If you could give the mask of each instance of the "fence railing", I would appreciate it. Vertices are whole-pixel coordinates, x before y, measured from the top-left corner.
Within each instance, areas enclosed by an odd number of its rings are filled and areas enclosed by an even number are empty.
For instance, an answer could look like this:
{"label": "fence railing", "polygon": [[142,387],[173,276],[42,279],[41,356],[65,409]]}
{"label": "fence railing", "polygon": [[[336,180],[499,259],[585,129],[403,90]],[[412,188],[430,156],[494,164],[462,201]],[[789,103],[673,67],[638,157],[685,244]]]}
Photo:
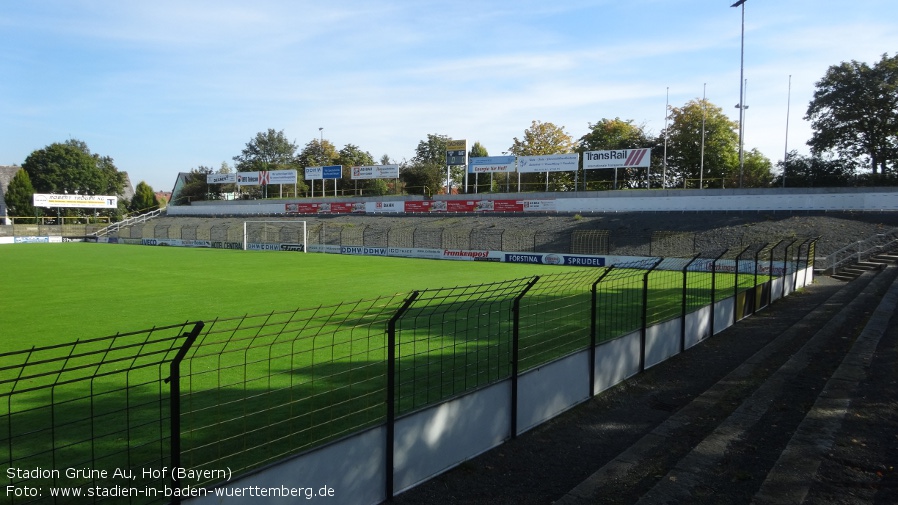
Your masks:
{"label": "fence railing", "polygon": [[153,218],[164,214],[166,210],[165,208],[160,208],[138,215],[129,217],[121,221],[112,224],[99,230],[94,234],[97,236],[106,236],[112,233],[118,232],[121,228],[143,223]]}
{"label": "fence railing", "polygon": [[864,261],[878,254],[890,251],[898,248],[898,227],[887,232],[874,235],[865,239],[848,245],[830,253],[825,259],[823,267],[825,271],[835,274],[838,269],[845,265]]}
{"label": "fence railing", "polygon": [[[579,270],[481,285],[428,290],[328,306],[170,326],[0,355],[0,400],[6,408],[0,419],[0,459],[7,468],[27,469],[9,480],[9,485],[23,493],[9,495],[13,503],[42,502],[53,488],[131,491],[131,503],[178,502],[180,491],[215,485],[234,476],[312,449],[370,427],[383,425],[391,435],[397,418],[508,378],[515,396],[518,375],[573,353],[642,330],[643,354],[640,369],[645,367],[645,328],[680,317],[725,298],[739,297],[734,321],[770,303],[773,280],[813,266],[814,239],[743,248],[684,258],[649,258],[634,264]],[[393,451],[386,451],[387,478],[392,480]],[[55,503],[84,503],[84,498],[56,498]],[[29,495],[25,489],[40,489],[44,498]],[[394,490],[388,481],[387,498]]]}

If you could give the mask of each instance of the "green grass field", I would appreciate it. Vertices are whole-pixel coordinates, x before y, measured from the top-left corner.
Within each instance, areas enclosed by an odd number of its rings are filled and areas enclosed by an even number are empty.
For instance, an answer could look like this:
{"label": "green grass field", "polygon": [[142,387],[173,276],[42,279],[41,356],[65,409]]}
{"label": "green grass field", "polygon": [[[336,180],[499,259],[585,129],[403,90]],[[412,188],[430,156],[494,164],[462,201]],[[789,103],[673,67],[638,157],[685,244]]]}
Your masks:
{"label": "green grass field", "polygon": [[444,261],[382,257],[177,248],[68,243],[64,244],[22,244],[0,247],[0,264],[4,265],[0,287],[0,352],[44,346],[194,320],[202,320],[326,305],[424,289],[473,285],[561,271],[561,267],[463,261]]}
{"label": "green grass field", "polygon": [[[0,353],[185,322],[278,312],[269,317],[215,323],[228,330],[205,335],[182,367],[183,436],[185,463],[192,467],[250,469],[384,420],[387,354],[384,322],[412,290],[427,290],[400,322],[397,344],[397,410],[402,414],[510,375],[512,297],[528,278],[543,276],[522,301],[519,364],[522,371],[589,345],[590,285],[604,269],[574,269],[557,266],[374,257],[91,244],[22,244],[0,248],[4,270],[0,296]],[[130,361],[99,368],[91,366],[103,353],[85,355],[86,368],[64,376],[68,383],[12,396],[8,425],[0,415],[0,433],[13,433],[12,457],[19,467],[51,466],[50,457],[85,465],[127,466],[123,461],[153,461],[166,434],[158,419],[168,417],[164,366],[129,371]],[[597,300],[599,340],[612,338],[640,328],[643,272],[618,269],[601,285]],[[659,271],[650,276],[648,324],[676,317],[682,312],[682,273]],[[710,303],[710,275],[695,272],[687,283],[687,311]],[[733,295],[733,275],[717,274],[718,299]],[[348,303],[334,310],[289,312],[298,309],[376,299],[373,305]],[[125,351],[140,354],[152,349],[139,345]],[[740,286],[748,287],[754,279],[740,275]],[[109,376],[97,378],[100,370],[110,370]],[[52,373],[43,380],[60,381]]]}

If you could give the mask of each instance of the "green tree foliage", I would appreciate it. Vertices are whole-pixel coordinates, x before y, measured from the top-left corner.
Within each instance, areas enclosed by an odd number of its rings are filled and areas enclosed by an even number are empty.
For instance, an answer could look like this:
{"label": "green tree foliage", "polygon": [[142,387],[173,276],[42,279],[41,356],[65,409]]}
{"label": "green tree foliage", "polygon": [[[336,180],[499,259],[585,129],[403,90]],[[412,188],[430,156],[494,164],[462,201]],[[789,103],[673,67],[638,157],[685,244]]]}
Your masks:
{"label": "green tree foliage", "polygon": [[375,165],[375,161],[370,153],[366,151],[362,151],[359,147],[352,144],[346,144],[338,153],[336,164],[343,166],[342,178],[338,183],[339,187],[344,190],[344,194],[348,191],[355,192],[359,190],[366,194],[371,194],[377,179],[358,180],[352,180],[352,167],[357,166]]}
{"label": "green tree foliage", "polygon": [[[490,182],[493,178],[493,175],[479,174],[469,174],[465,169],[465,176],[467,179],[466,187],[470,187],[469,191],[480,193],[483,192],[491,191]],[[469,163],[471,158],[480,157],[485,157],[489,156],[488,151],[479,141],[475,141],[468,153]]]}
{"label": "green tree foliage", "polygon": [[436,134],[428,134],[426,139],[420,141],[416,149],[416,154],[411,160],[400,167],[400,178],[409,194],[426,194],[431,195],[442,192],[446,182],[446,149],[448,141],[452,140],[448,136]]}
{"label": "green tree foliage", "polygon": [[[691,100],[681,108],[671,108],[670,123],[666,132],[662,132],[656,143],[663,145],[665,134],[667,135],[667,164],[668,186],[682,186],[684,177],[692,187],[697,187],[700,178],[704,187],[732,187],[734,179],[738,185],[739,158],[738,123],[731,120],[726,116],[721,108],[712,104],[706,100]],[[704,151],[702,151],[702,137],[704,123]],[[703,154],[704,174],[700,174]]]}
{"label": "green tree foliage", "polygon": [[[575,153],[577,145],[574,139],[565,131],[563,126],[558,126],[550,122],[543,122],[534,120],[529,128],[525,130],[522,139],[513,138],[513,144],[509,148],[510,153],[517,156],[525,156]],[[549,188],[553,190],[567,190],[574,189],[574,175],[569,172],[554,172],[549,175],[548,180]],[[529,173],[521,175],[522,190],[531,190],[536,191],[544,189],[547,182],[546,174]]]}
{"label": "green tree foliage", "polygon": [[279,131],[270,128],[265,132],[260,132],[246,144],[240,155],[233,157],[237,172],[283,170],[295,168],[295,154],[297,147],[295,143],[289,141],[285,136],[283,130]]}
{"label": "green tree foliage", "polygon": [[[338,165],[339,154],[334,146],[329,140],[316,138],[307,143],[296,158],[296,162],[299,172],[299,179],[304,181],[302,184],[304,191],[308,188],[304,179],[304,169],[305,167]],[[310,184],[323,187],[324,182],[320,180],[316,181],[307,181]]]}
{"label": "green tree foliage", "polygon": [[805,119],[810,121],[814,132],[808,144],[816,155],[829,150],[849,159],[866,159],[873,175],[895,171],[898,158],[898,54],[891,57],[884,53],[880,61],[871,66],[857,61],[845,62],[829,68],[823,78],[816,83],[816,90],[808,108]]}
{"label": "green tree foliage", "polygon": [[[785,164],[781,161],[778,165],[781,170],[780,175],[772,182],[772,186],[783,187],[841,187],[854,185],[856,165],[850,161],[841,158],[825,157],[818,155],[804,156],[795,151],[791,151]],[[783,180],[785,176],[785,185]]]}
{"label": "green tree foliage", "polygon": [[734,174],[727,183],[727,187],[738,187],[740,176],[742,180],[742,186],[748,188],[760,188],[770,186],[774,178],[772,171],[773,163],[757,149],[753,148],[752,150],[743,152],[743,161],[742,174]]}
{"label": "green tree foliage", "polygon": [[[646,132],[645,125],[635,125],[632,120],[610,119],[605,118],[594,124],[589,124],[589,132],[580,138],[577,150],[581,155],[581,161],[584,152],[600,150],[611,150],[645,148],[651,148],[656,141]],[[587,189],[606,188],[612,187],[615,175],[614,170],[590,170],[581,172],[581,178],[587,181]],[[645,169],[622,169],[617,172],[618,187],[638,187],[645,178]],[[653,149],[652,154],[660,160],[658,149]]]}
{"label": "green tree foliage", "polygon": [[70,193],[119,195],[123,193],[124,177],[115,167],[112,158],[91,153],[84,142],[74,139],[61,143],[55,143],[33,152],[27,157],[22,167],[28,174],[37,193]]}
{"label": "green tree foliage", "polygon": [[134,197],[131,200],[128,210],[134,213],[143,213],[158,209],[160,205],[151,186],[149,186],[146,182],[142,181],[136,185]]}
{"label": "green tree foliage", "polygon": [[28,217],[35,216],[35,209],[33,206],[33,195],[35,192],[28,174],[24,169],[19,169],[11,180],[7,188],[5,195],[5,202],[8,209],[8,214],[13,217]]}
{"label": "green tree foliage", "polygon": [[207,175],[215,172],[211,167],[199,166],[190,171],[186,176],[184,184],[176,193],[172,195],[172,205],[188,205],[194,201],[201,201],[209,199],[210,195],[210,187],[207,182]]}

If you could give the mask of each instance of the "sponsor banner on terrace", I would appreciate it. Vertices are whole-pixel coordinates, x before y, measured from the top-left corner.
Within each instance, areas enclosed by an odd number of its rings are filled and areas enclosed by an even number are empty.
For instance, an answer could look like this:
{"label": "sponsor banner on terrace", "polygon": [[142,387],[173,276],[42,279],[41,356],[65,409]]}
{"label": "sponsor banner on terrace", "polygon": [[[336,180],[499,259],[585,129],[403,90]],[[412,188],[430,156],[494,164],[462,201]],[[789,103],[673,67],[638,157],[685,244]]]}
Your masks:
{"label": "sponsor banner on terrace", "polygon": [[506,173],[515,171],[515,156],[495,156],[493,157],[472,157],[468,166],[468,173]]}
{"label": "sponsor banner on terrace", "polygon": [[351,174],[351,179],[395,179],[399,177],[399,165],[392,164],[390,165],[382,165],[360,166],[352,167]]}
{"label": "sponsor banner on terrace", "polygon": [[445,212],[447,208],[446,201],[423,200],[425,201],[406,201],[404,207],[404,212],[411,213]]}
{"label": "sponsor banner on terrace", "polygon": [[39,194],[35,193],[33,196],[33,206],[38,207],[81,208],[96,208],[113,209],[117,208],[118,196],[94,195],[64,194]]}
{"label": "sponsor banner on terrace", "polygon": [[338,179],[342,178],[342,165],[336,165],[334,166],[321,166],[305,167],[304,175],[306,180],[331,179]]}
{"label": "sponsor banner on terrace", "polygon": [[319,203],[289,203],[285,204],[285,211],[289,214],[334,214],[365,213],[365,204],[361,202],[321,202]]}
{"label": "sponsor banner on terrace", "polygon": [[642,149],[631,149],[592,151],[584,152],[583,165],[583,169],[598,169],[619,168],[642,167],[649,167],[651,158],[651,148],[644,148]]}
{"label": "sponsor banner on terrace", "polygon": [[207,174],[207,184],[218,184],[237,183],[237,173],[227,173],[225,174]]}
{"label": "sponsor banner on terrace", "polygon": [[579,154],[559,154],[557,155],[529,156],[524,156],[518,157],[518,172],[523,173],[550,172],[577,171],[579,163]]}
{"label": "sponsor banner on terrace", "polygon": [[400,213],[405,211],[405,206],[403,201],[388,201],[384,202],[365,202],[365,212],[370,213]]}
{"label": "sponsor banner on terrace", "polygon": [[260,172],[238,172],[236,175],[236,184],[239,186],[257,186],[261,185],[261,181]]}
{"label": "sponsor banner on terrace", "polygon": [[269,171],[268,184],[295,184],[298,182],[297,175],[297,170],[285,170]]}

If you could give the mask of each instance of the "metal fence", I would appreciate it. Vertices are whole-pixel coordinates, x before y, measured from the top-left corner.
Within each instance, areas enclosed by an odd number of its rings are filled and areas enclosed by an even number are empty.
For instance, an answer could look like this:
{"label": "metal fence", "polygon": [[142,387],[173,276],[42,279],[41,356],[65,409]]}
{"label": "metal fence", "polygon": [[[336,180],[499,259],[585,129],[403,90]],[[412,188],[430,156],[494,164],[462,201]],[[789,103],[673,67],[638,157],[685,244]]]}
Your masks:
{"label": "metal fence", "polygon": [[[467,222],[416,224],[411,219],[408,225],[352,224],[322,219],[309,218],[307,231],[309,244],[314,245],[481,250],[497,250],[515,252],[561,253],[606,255],[611,254],[660,257],[690,257],[704,251],[728,248],[743,248],[762,239],[754,234],[732,232],[725,235],[702,232],[687,232],[656,230],[621,230],[560,228],[553,230],[540,230],[515,227],[503,228],[477,225]],[[244,220],[229,220],[225,217],[210,223],[209,219],[180,217],[169,219],[164,218],[142,223],[134,223],[114,231],[110,235],[128,239],[166,239],[199,240],[238,244],[243,242]],[[295,219],[272,220],[247,231],[251,242],[295,243],[302,232],[302,222]]]}
{"label": "metal fence", "polygon": [[[179,502],[176,490],[215,485],[236,475],[314,448],[369,427],[384,425],[390,438],[397,417],[509,378],[515,398],[517,378],[524,371],[639,330],[655,324],[681,317],[716,300],[738,296],[736,320],[770,303],[773,279],[813,266],[815,240],[767,244],[684,258],[649,258],[632,265],[562,271],[556,274],[481,285],[429,290],[319,307],[170,326],[0,355],[0,400],[7,408],[0,418],[0,456],[7,468],[28,469],[8,480],[17,493],[7,494],[13,503],[45,502],[51,487],[101,491],[119,489],[119,497],[55,497],[55,503],[118,500],[127,490],[129,503]],[[387,451],[387,476],[391,479],[392,451]],[[43,496],[29,495],[27,490],[39,489]],[[163,469],[191,469],[180,473]]]}

